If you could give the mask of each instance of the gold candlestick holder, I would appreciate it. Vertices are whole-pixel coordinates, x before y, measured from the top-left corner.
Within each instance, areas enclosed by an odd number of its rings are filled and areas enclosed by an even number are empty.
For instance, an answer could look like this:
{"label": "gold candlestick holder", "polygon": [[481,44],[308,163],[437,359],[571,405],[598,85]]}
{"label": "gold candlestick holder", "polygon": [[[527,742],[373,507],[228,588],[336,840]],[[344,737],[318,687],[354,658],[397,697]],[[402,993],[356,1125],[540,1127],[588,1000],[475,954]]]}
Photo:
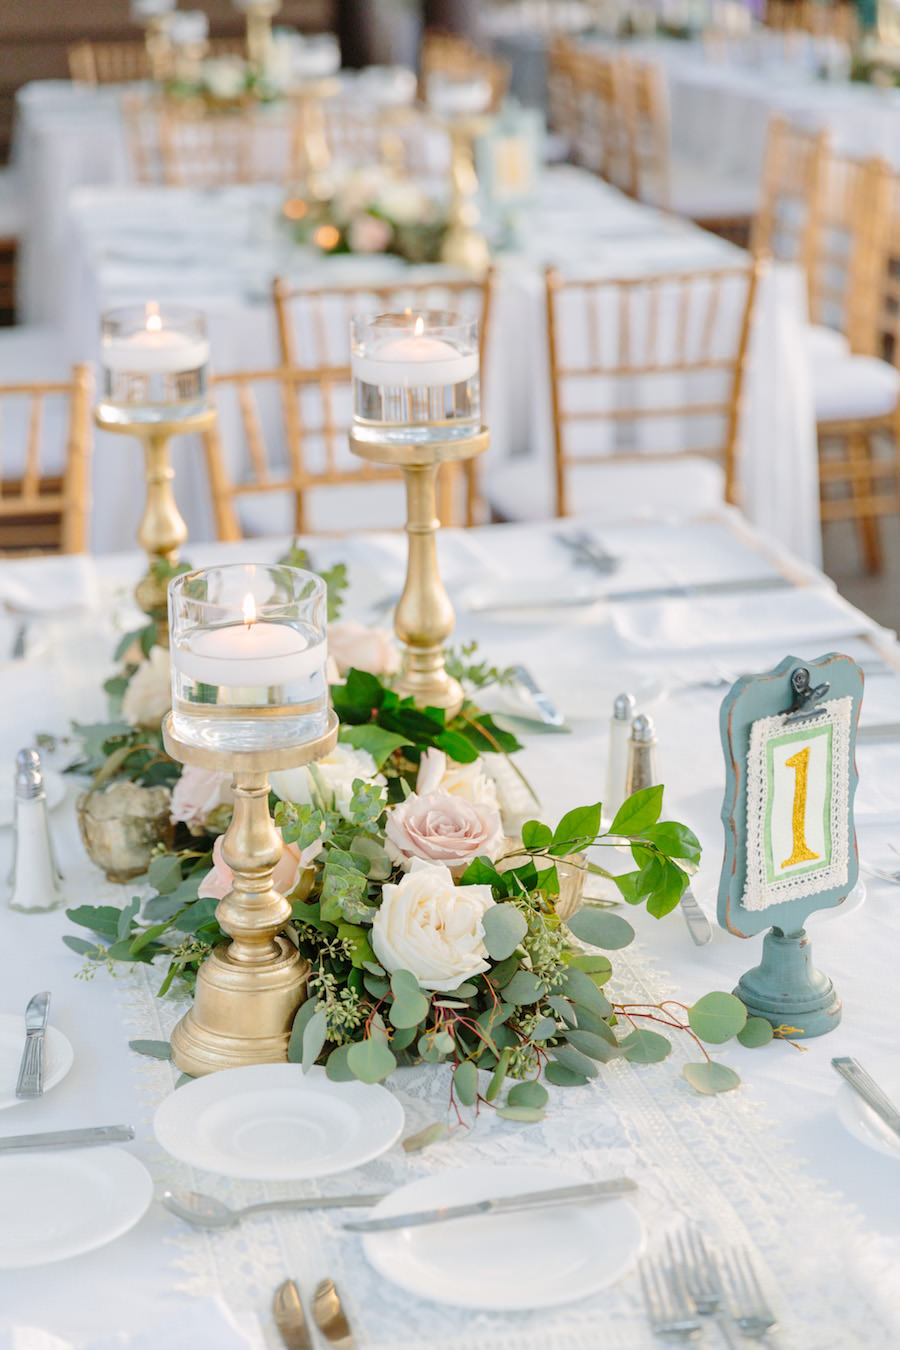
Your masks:
{"label": "gold candlestick holder", "polygon": [[256,0],[246,8],[246,39],[248,62],[257,75],[264,74],[268,66],[272,43],[272,20],[281,8],[281,0]]}
{"label": "gold candlestick holder", "polygon": [[137,533],[138,542],[148,555],[150,566],[134,591],[138,605],[157,626],[157,644],[168,647],[169,639],[166,600],[166,581],[154,573],[154,564],[162,560],[171,565],[177,562],[179,550],[189,536],[187,526],[177,507],[172,486],[175,473],[171,463],[169,444],[172,436],[206,431],[214,424],[216,414],[213,408],[196,411],[182,418],[156,422],[128,419],[122,408],[108,411],[101,404],[95,411],[95,424],[104,431],[134,436],[141,440],[144,451],[146,495],[144,511]]}
{"label": "gold candlestick holder", "polygon": [[337,740],[338,720],[332,711],[325,733],[306,743],[257,751],[226,751],[187,744],[173,733],[171,713],[163,722],[163,742],[168,755],[181,763],[233,773],[234,815],[223,840],[222,858],[234,873],[232,888],[216,908],[216,919],[232,941],[216,946],[199,968],[193,1006],[176,1027],[171,1038],[173,1062],[192,1077],[243,1065],[286,1061],[292,1023],[303,996],[310,967],[282,931],[292,916],[290,902],[272,887],[272,877],[284,847],[270,816],[268,771],[300,767],[332,751]]}
{"label": "gold candlestick holder", "polygon": [[490,433],[484,428],[468,437],[452,440],[399,444],[359,439],[351,430],[349,443],[354,453],[370,462],[399,466],[403,471],[407,500],[408,559],[405,585],[394,615],[394,629],[405,649],[402,666],[393,688],[403,697],[412,696],[417,706],[443,708],[448,721],[459,712],[463,701],[462,686],[445,671],[443,646],[454,630],[455,614],[439,573],[435,536],[439,526],[436,491],[438,469],[441,464],[471,460],[487,451]]}
{"label": "gold candlestick holder", "polygon": [[149,17],[144,23],[144,41],[151,78],[156,84],[162,84],[173,75],[174,53],[169,32],[171,17],[170,12]]}
{"label": "gold candlestick holder", "polygon": [[489,120],[481,116],[448,121],[447,128],[451,143],[451,201],[448,227],[441,250],[441,261],[478,273],[485,272],[490,264],[490,251],[486,240],[480,229],[481,215],[477,202],[478,182],[474,160],[474,140],[489,124]]}

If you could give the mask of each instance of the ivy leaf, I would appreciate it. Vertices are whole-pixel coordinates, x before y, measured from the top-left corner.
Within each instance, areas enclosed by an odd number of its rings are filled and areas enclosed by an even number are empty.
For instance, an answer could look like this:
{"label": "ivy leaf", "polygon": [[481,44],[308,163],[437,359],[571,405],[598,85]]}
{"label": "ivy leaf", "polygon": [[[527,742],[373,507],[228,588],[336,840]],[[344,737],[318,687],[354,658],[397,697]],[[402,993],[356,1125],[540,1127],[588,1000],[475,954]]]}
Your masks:
{"label": "ivy leaf", "polygon": [[333,685],[331,691],[332,701],[341,721],[351,724],[371,721],[371,712],[382,707],[384,700],[385,690],[378,678],[367,672],[352,668],[348,671],[344,685]]}
{"label": "ivy leaf", "polygon": [[435,1122],[403,1140],[402,1147],[406,1153],[419,1151],[443,1139],[448,1133],[447,1123]]}
{"label": "ivy leaf", "polygon": [[688,876],[677,864],[666,859],[661,861],[662,876],[654,888],[653,894],[649,896],[646,907],[649,914],[656,918],[662,918],[676,907],[689,882]]}
{"label": "ivy leaf", "polygon": [[491,861],[486,857],[478,856],[467,867],[460,879],[459,885],[480,884],[486,884],[496,888],[498,887],[505,891],[505,883],[502,876]]}
{"label": "ivy leaf", "polygon": [[465,735],[453,730],[443,730],[435,739],[435,745],[442,750],[454,761],[460,763],[473,763],[478,757],[478,751]]}
{"label": "ivy leaf", "polygon": [[553,834],[549,852],[555,856],[576,852],[592,843],[601,831],[602,803],[590,806],[578,807],[563,816]]}
{"label": "ivy leaf", "polygon": [[744,1027],[737,1035],[738,1042],[748,1048],[757,1048],[769,1043],[772,1039],[774,1034],[772,1025],[767,1019],[758,1016],[748,1017]]}
{"label": "ivy leaf", "polygon": [[369,1037],[362,1041],[354,1043],[349,1047],[346,1059],[347,1066],[353,1075],[362,1082],[372,1084],[380,1082],[391,1074],[396,1067],[395,1057],[385,1042]]}
{"label": "ivy leaf", "polygon": [[695,1089],[705,1095],[710,1095],[734,1089],[740,1085],[740,1077],[734,1070],[727,1066],[713,1062],[705,1062],[695,1063],[691,1062],[684,1065],[682,1070],[683,1076]]}
{"label": "ivy leaf", "polygon": [[636,935],[633,927],[622,917],[604,910],[585,907],[576,912],[567,922],[567,926],[574,936],[587,944],[609,950],[618,950],[630,944]]}
{"label": "ivy leaf", "polygon": [[721,1044],[738,1034],[745,1026],[747,1019],[747,1013],[744,1004],[732,994],[715,991],[701,997],[688,1011],[688,1018],[691,1029],[701,1040],[714,1044]]}
{"label": "ivy leaf", "polygon": [[660,822],[642,830],[643,838],[653,844],[668,857],[684,859],[692,863],[699,863],[701,855],[701,846],[695,834],[686,826],[678,822]]}
{"label": "ivy leaf", "polygon": [[537,1081],[531,1080],[518,1083],[511,1088],[506,1101],[509,1106],[540,1108],[545,1107],[550,1097],[545,1087]]}
{"label": "ivy leaf", "polygon": [[532,820],[524,823],[521,832],[522,841],[524,849],[536,849],[544,847],[552,841],[553,833],[548,825]]}
{"label": "ivy leaf", "polygon": [[[511,903],[498,903],[486,910],[483,916],[484,940],[488,955],[495,961],[503,961],[510,957],[528,932],[527,920],[524,914]],[[477,860],[467,870],[466,876],[476,864]]]}
{"label": "ivy leaf", "polygon": [[621,806],[609,830],[610,836],[623,836],[627,837],[644,835],[647,829],[657,823],[662,806],[663,786],[659,785],[642,789],[630,796]]}
{"label": "ivy leaf", "polygon": [[465,1106],[472,1106],[475,1102],[477,1097],[478,1081],[478,1072],[473,1060],[464,1060],[456,1068],[453,1074],[453,1084],[456,1095]]}
{"label": "ivy leaf", "polygon": [[665,1059],[672,1050],[671,1042],[664,1035],[642,1028],[636,1028],[619,1043],[625,1058],[630,1062],[647,1064],[659,1062]]}
{"label": "ivy leaf", "polygon": [[171,1044],[167,1041],[155,1040],[146,1040],[136,1039],[128,1042],[130,1048],[140,1054],[160,1060],[172,1060]]}
{"label": "ivy leaf", "polygon": [[412,744],[406,735],[387,730],[375,723],[370,722],[351,726],[342,726],[339,735],[339,740],[356,748],[366,751],[371,754],[379,770],[395,749]]}

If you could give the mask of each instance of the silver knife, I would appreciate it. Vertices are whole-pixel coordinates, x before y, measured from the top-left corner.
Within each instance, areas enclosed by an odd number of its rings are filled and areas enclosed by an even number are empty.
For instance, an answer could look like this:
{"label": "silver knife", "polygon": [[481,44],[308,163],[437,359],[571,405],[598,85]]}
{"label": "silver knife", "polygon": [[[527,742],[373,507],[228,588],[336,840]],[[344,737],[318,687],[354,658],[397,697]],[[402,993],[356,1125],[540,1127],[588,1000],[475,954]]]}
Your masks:
{"label": "silver knife", "polygon": [[16,1088],[16,1097],[22,1099],[38,1098],[43,1095],[44,1057],[44,1036],[48,1017],[51,994],[48,990],[32,996],[27,1006],[25,1016],[26,1038]]}
{"label": "silver knife", "polygon": [[308,1326],[297,1286],[293,1280],[287,1279],[276,1290],[273,1301],[273,1316],[282,1341],[287,1350],[312,1350],[312,1342]]}
{"label": "silver knife", "polygon": [[528,669],[522,665],[515,665],[512,670],[517,681],[531,696],[540,714],[541,720],[548,725],[558,727],[565,725],[564,716],[541,689]]}
{"label": "silver knife", "polygon": [[712,928],[710,922],[691,891],[687,886],[679,902],[682,913],[687,925],[689,933],[695,945],[701,946],[706,944],[712,939]]}
{"label": "silver knife", "polygon": [[893,741],[900,738],[900,723],[884,723],[882,724],[866,724],[858,727],[856,736],[857,742],[876,741]]}
{"label": "silver knife", "polygon": [[132,1140],[135,1135],[134,1127],[127,1125],[92,1127],[51,1132],[44,1132],[12,1136],[0,1137],[0,1151],[18,1151],[90,1146]]}
{"label": "silver knife", "polygon": [[862,1066],[853,1057],[837,1057],[832,1059],[832,1065],[889,1128],[900,1138],[900,1110],[885,1094]]}
{"label": "silver knife", "polygon": [[627,1177],[613,1180],[545,1190],[398,1215],[348,1222],[343,1225],[345,1231],[366,1232],[386,1231],[441,1222],[448,1220],[479,1215],[510,1213],[530,1209],[600,1201],[614,1198],[637,1189],[637,1183]]}
{"label": "silver knife", "polygon": [[607,602],[625,603],[673,598],[689,599],[702,596],[728,595],[797,588],[797,582],[778,575],[766,577],[665,585],[634,589],[561,594],[551,601],[539,598],[520,598],[506,600],[499,596],[465,603],[464,608],[471,613],[479,613],[569,607],[585,607]]}

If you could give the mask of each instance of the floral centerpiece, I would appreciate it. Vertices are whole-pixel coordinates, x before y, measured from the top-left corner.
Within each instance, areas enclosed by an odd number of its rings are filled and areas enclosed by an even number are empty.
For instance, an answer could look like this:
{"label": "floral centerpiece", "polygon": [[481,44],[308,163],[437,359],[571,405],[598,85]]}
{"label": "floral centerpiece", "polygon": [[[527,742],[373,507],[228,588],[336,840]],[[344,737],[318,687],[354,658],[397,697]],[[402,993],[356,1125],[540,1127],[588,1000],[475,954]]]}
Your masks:
{"label": "floral centerpiece", "polygon": [[326,199],[318,200],[292,195],[283,205],[283,215],[298,243],[314,246],[325,254],[393,254],[413,263],[438,262],[449,221],[445,205],[415,182],[383,167],[370,166],[351,171],[344,176]]}
{"label": "floral centerpiece", "polygon": [[[330,628],[332,702],[342,724],[336,749],[313,765],[270,775],[274,818],[285,845],[273,882],[293,903],[288,936],[310,963],[307,993],[293,1027],[289,1057],[307,1067],[319,1061],[331,1078],[380,1082],[401,1065],[422,1061],[452,1064],[453,1107],[490,1103],[512,1120],[541,1119],[549,1084],[583,1085],[613,1058],[649,1063],[669,1055],[669,1031],[691,1036],[702,1054],[682,1072],[701,1093],[736,1087],[738,1074],[711,1059],[702,1042],[719,1043],[736,1034],[748,1046],[772,1039],[772,1028],[728,993],[709,993],[689,1007],[673,1002],[650,1006],[610,996],[611,953],[634,940],[633,926],[607,902],[586,901],[566,920],[557,911],[561,865],[605,878],[624,901],[661,918],[676,906],[701,855],[697,839],[685,825],[659,820],[663,788],[647,788],[628,799],[605,831],[599,802],[571,810],[555,824],[511,818],[497,766],[521,748],[513,735],[469,699],[449,723],[440,710],[418,708],[389,687],[399,657],[390,634],[339,622]],[[77,729],[83,745],[81,769],[146,785],[171,785],[175,845],[160,844],[147,873],[150,896],[136,896],[125,906],[82,906],[67,913],[95,936],[64,939],[95,968],[98,963],[166,962],[160,995],[177,979],[191,985],[201,960],[222,937],[215,908],[232,881],[220,847],[234,801],[225,776],[171,762],[152,730],[168,706],[167,653],[149,644],[149,629],[122,639],[126,670],[106,685],[121,721]],[[615,876],[586,853],[603,845],[630,849],[635,868]],[[505,675],[473,660],[468,648],[454,663],[471,687]],[[342,566],[327,575],[332,616],[336,615],[346,577]],[[429,1143],[448,1127],[437,1124],[407,1146]],[[508,1078],[513,1083],[502,1102],[496,1101]],[[141,641],[147,657],[133,665]],[[306,561],[295,549],[285,561]]]}

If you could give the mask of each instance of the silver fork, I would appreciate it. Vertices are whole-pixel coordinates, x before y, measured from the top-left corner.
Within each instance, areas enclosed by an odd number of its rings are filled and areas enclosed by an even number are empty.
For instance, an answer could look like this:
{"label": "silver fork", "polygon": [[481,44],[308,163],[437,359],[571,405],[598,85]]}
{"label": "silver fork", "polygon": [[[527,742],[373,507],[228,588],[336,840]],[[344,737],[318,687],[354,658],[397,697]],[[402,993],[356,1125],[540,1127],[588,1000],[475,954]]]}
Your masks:
{"label": "silver fork", "polygon": [[732,1248],[721,1254],[721,1264],[729,1290],[735,1320],[744,1337],[762,1340],[772,1328],[776,1326],[777,1319],[769,1306],[748,1253],[745,1248]]}
{"label": "silver fork", "polygon": [[693,1336],[701,1329],[697,1311],[689,1295],[682,1272],[675,1262],[665,1266],[659,1257],[645,1256],[640,1262],[639,1273],[644,1300],[652,1330],[655,1334],[683,1340]]}
{"label": "silver fork", "polygon": [[715,1320],[729,1349],[734,1350],[735,1342],[727,1323],[725,1310],[721,1308],[723,1294],[721,1276],[702,1235],[697,1229],[690,1227],[666,1238],[670,1261],[681,1269],[688,1292],[701,1316]]}
{"label": "silver fork", "polygon": [[576,566],[588,566],[602,574],[609,574],[618,569],[619,559],[608,552],[602,544],[588,531],[576,530],[554,533],[554,539],[572,552]]}

